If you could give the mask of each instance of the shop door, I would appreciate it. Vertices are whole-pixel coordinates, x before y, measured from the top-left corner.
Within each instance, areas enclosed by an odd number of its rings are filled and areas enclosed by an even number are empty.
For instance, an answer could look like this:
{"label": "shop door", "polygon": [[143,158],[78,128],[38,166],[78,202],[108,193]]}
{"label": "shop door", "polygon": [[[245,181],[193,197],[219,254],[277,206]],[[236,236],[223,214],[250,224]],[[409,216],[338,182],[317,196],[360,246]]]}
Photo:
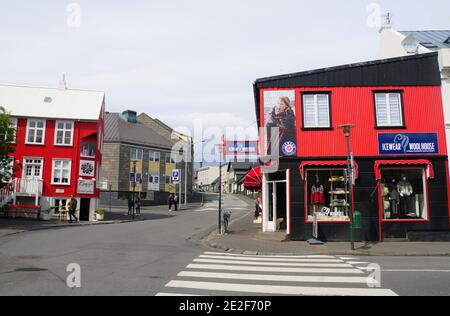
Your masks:
{"label": "shop door", "polygon": [[80,202],[80,221],[89,221],[90,207],[90,199],[81,199]]}
{"label": "shop door", "polygon": [[275,232],[276,230],[277,207],[277,187],[276,183],[268,183],[268,209],[267,220],[268,222],[267,227],[269,232]]}

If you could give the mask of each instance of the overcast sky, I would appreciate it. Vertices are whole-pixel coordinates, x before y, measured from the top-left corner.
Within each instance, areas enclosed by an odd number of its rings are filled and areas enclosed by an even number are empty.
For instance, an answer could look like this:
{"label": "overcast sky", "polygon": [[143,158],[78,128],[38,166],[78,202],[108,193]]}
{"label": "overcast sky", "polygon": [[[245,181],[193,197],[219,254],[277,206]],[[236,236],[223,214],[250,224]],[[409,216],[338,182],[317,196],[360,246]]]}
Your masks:
{"label": "overcast sky", "polygon": [[[360,61],[375,59],[378,47],[378,28],[367,23],[369,15],[368,6],[375,3],[379,5],[383,14],[388,11],[392,13],[394,27],[398,29],[449,29],[450,0],[412,1],[317,0],[313,1],[289,0],[268,1],[264,0],[166,0],[129,1],[97,0],[67,1],[55,0],[26,1],[20,0],[10,1],[2,0],[0,6],[0,36],[2,43],[0,51],[0,83],[56,87],[62,73],[66,74],[69,88],[91,89],[105,91],[107,96],[107,110],[120,112],[126,109],[133,109],[159,118],[174,127],[184,126],[191,127],[194,118],[203,119],[205,125],[250,127],[255,120],[252,84],[256,78]],[[80,20],[77,19],[77,6],[67,7],[71,3],[77,3],[81,9]]]}

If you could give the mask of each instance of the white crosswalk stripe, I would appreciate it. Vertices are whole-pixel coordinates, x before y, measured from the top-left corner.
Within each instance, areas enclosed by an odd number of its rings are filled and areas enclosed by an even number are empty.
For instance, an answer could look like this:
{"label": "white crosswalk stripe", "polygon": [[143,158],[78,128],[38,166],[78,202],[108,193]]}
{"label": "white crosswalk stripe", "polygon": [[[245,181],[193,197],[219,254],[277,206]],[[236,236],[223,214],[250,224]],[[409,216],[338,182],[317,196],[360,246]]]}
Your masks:
{"label": "white crosswalk stripe", "polygon": [[278,255],[267,256],[247,255],[213,252],[205,252],[188,265],[185,270],[178,273],[177,277],[166,284],[164,291],[157,294],[159,296],[166,296],[245,295],[285,295],[340,296],[393,296],[397,294],[389,289],[369,287],[369,279],[368,272],[352,265],[348,260],[353,260],[357,258],[337,257],[325,255],[296,256]]}

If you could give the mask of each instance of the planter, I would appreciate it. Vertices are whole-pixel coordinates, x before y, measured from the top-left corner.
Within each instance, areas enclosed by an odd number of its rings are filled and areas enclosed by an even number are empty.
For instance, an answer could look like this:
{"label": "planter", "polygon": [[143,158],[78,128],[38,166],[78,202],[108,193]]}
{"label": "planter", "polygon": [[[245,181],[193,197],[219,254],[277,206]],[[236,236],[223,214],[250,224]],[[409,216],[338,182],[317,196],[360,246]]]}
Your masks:
{"label": "planter", "polygon": [[52,215],[51,213],[42,212],[41,214],[40,212],[40,220],[45,221],[51,221],[53,216]]}
{"label": "planter", "polygon": [[95,213],[95,217],[96,221],[104,221],[104,214]]}

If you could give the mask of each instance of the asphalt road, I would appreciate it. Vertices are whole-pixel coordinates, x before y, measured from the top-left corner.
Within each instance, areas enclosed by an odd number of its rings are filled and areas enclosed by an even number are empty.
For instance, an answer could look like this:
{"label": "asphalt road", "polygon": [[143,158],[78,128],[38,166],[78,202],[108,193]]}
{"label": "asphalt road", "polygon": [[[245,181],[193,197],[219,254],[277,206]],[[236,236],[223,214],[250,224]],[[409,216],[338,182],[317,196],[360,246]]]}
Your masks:
{"label": "asphalt road", "polygon": [[[211,196],[203,208],[189,211],[177,212],[162,211],[152,220],[130,223],[36,231],[0,238],[0,295],[154,295],[188,263],[201,253],[202,249],[197,245],[197,241],[217,226],[218,219],[217,215],[218,203],[217,196]],[[251,210],[246,203],[234,196],[224,196],[224,208],[232,211],[232,219],[238,218]],[[69,274],[66,270],[70,263],[77,263],[81,269],[81,288],[69,289],[65,283]]]}
{"label": "asphalt road", "polygon": [[[167,294],[228,295],[319,294],[340,294],[359,295],[369,294],[392,295],[450,295],[450,257],[368,257],[320,256],[308,258],[263,257],[215,253],[198,245],[198,241],[217,225],[217,195],[202,208],[183,212],[156,211],[151,220],[123,224],[77,227],[29,232],[0,238],[0,295],[162,295]],[[235,196],[224,196],[224,208],[233,211],[232,220],[253,211],[252,207]],[[369,274],[365,269],[371,262],[381,266],[381,289],[368,289],[366,279]],[[69,289],[66,284],[68,273],[66,269],[71,262],[81,266],[81,288]]]}

